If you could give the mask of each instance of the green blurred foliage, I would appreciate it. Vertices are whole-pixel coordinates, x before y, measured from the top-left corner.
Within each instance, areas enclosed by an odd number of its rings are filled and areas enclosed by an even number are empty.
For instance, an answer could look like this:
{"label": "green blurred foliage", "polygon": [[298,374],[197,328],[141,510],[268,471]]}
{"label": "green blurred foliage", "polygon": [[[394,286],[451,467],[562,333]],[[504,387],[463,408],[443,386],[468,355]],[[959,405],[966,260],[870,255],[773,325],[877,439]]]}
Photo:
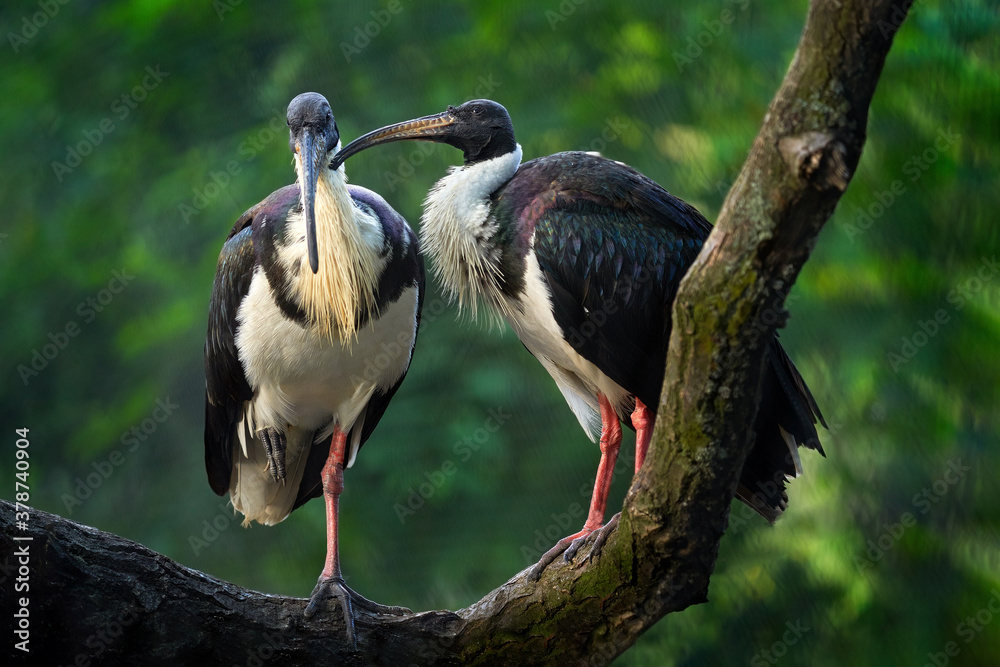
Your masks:
{"label": "green blurred foliage", "polygon": [[[267,592],[307,596],[320,570],[325,549],[323,504],[313,501],[277,527],[244,529],[207,486],[202,462],[203,338],[216,257],[230,225],[241,212],[293,178],[283,119],[288,100],[312,89],[331,99],[345,141],[383,124],[434,112],[477,96],[493,97],[510,109],[526,159],[565,149],[592,149],[631,164],[714,218],[791,59],[807,9],[805,1],[694,3],[492,0],[485,2],[268,3],[247,1],[98,3],[77,0],[46,16],[36,3],[4,10],[0,119],[1,170],[0,279],[4,301],[2,420],[11,446],[15,427],[31,428],[31,505],[137,540],[193,568]],[[828,459],[805,453],[806,476],[792,484],[790,510],[771,528],[736,504],[709,593],[711,602],[668,617],[643,636],[618,664],[923,664],[955,642],[952,664],[1000,664],[1000,620],[987,606],[1000,597],[997,471],[1000,467],[1000,274],[997,266],[1000,157],[1000,17],[996,0],[928,2],[915,5],[888,58],[869,117],[868,140],[857,174],[793,290],[783,339],[832,426],[823,436]],[[531,553],[581,525],[598,457],[545,372],[511,335],[461,320],[433,286],[410,375],[347,479],[343,505],[343,562],[352,586],[371,598],[420,610],[467,606],[529,564]],[[445,145],[403,143],[370,151],[347,164],[352,181],[379,191],[416,226],[425,192],[461,156]],[[629,481],[630,444],[626,443],[610,506],[619,506]],[[13,498],[13,455],[0,458],[7,498]],[[494,433],[486,430],[491,412],[508,416]]]}

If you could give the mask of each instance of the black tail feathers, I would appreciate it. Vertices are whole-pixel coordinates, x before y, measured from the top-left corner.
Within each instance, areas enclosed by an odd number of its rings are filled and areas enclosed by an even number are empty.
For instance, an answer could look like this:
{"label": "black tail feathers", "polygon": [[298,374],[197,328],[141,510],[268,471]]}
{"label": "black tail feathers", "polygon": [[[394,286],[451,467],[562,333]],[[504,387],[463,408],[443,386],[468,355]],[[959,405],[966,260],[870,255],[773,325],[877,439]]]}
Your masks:
{"label": "black tail feathers", "polygon": [[760,404],[755,424],[756,440],[742,471],[736,496],[769,521],[774,522],[787,506],[786,481],[803,473],[797,447],[804,446],[826,455],[819,441],[815,425],[817,421],[825,428],[826,424],[812,395],[798,371],[775,338],[769,346]]}

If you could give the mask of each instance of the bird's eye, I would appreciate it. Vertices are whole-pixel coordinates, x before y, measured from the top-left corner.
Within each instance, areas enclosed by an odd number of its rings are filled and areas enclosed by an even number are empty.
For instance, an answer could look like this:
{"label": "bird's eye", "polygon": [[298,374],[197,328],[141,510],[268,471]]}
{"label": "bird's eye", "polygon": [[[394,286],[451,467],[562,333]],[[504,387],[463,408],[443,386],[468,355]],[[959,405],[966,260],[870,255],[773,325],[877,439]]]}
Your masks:
{"label": "bird's eye", "polygon": [[476,115],[479,115],[483,113],[483,107],[479,105],[477,105],[472,108],[472,113]]}

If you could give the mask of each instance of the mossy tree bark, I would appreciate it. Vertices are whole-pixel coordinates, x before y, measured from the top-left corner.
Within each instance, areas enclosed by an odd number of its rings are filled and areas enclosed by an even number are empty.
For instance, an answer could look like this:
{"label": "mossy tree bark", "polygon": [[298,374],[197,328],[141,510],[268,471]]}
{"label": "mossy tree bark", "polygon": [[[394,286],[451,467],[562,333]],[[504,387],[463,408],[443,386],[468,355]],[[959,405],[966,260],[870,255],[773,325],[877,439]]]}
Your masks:
{"label": "mossy tree bark", "polygon": [[763,367],[764,341],[784,318],[783,301],[854,172],[864,144],[869,105],[891,43],[912,2],[902,0],[813,0],[798,50],[708,241],[684,280],[676,301],[662,402],[647,463],[633,481],[618,524],[599,557],[581,566],[587,553],[578,554],[576,565],[550,565],[536,585],[520,574],[467,609],[381,618],[357,612],[358,652],[349,652],[337,613],[304,621],[305,600],[262,595],[198,573],[126,540],[33,510],[27,532],[15,528],[13,505],[2,501],[0,557],[3,597],[13,597],[21,550],[29,548],[31,652],[28,659],[39,664],[177,664],[181,663],[250,664],[279,659],[294,664],[324,661],[334,664],[433,664],[610,662],[664,615],[704,601],[740,471],[747,453]]}

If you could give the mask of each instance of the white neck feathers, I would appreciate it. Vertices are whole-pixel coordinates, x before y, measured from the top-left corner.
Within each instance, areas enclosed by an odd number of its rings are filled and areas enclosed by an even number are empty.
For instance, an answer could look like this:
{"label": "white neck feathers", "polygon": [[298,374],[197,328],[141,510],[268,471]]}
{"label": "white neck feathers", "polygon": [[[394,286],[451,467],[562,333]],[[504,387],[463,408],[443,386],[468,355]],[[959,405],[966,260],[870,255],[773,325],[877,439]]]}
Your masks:
{"label": "white neck feathers", "polygon": [[477,314],[477,300],[482,298],[495,307],[503,309],[504,303],[499,290],[499,250],[493,245],[498,223],[490,215],[490,196],[514,175],[520,165],[522,151],[518,144],[513,152],[486,161],[451,168],[446,176],[437,182],[425,200],[421,229],[421,244],[434,260],[434,273],[453,300],[457,300],[460,309],[467,308],[474,319]]}
{"label": "white neck feathers", "polygon": [[[355,207],[347,188],[342,166],[335,173],[323,168],[318,180],[315,204],[317,245],[319,254],[319,270],[314,275],[304,252],[300,256],[298,280],[292,283],[301,305],[320,335],[332,342],[338,340],[346,345],[357,333],[357,319],[364,312],[371,321],[375,305],[375,295],[378,279],[378,251],[382,238],[380,223]],[[304,232],[305,218],[303,213],[303,228],[290,231],[301,238]]]}

